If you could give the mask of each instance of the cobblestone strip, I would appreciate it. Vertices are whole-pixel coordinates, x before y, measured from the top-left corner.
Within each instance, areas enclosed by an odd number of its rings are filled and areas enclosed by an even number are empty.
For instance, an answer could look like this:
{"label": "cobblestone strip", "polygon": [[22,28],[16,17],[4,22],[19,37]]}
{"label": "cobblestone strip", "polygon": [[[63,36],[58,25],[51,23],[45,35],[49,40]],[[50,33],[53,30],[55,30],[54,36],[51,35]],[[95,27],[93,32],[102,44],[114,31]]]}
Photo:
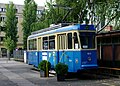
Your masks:
{"label": "cobblestone strip", "polygon": [[4,76],[8,77],[8,79],[14,83],[15,83],[19,86],[38,86],[36,85],[31,82],[16,74],[6,69],[0,65],[0,71]]}

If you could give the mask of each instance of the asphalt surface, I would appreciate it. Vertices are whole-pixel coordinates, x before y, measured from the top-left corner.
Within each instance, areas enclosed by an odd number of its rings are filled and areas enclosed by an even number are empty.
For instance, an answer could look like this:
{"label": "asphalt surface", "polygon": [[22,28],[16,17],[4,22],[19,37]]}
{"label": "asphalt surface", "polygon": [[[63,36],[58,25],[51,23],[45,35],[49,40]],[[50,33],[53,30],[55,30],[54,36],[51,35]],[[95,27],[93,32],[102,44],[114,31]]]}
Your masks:
{"label": "asphalt surface", "polygon": [[0,58],[0,86],[120,86],[120,78],[109,77],[105,76],[95,76],[93,75],[85,77],[87,78],[83,77],[82,77],[78,79],[79,78],[66,79],[66,80],[62,82],[58,82],[56,78],[56,76],[51,76],[46,78],[42,77],[40,77],[40,73],[38,71],[34,70],[33,66],[29,65],[26,64],[22,62],[18,62],[13,60],[9,61],[8,60],[4,58]]}

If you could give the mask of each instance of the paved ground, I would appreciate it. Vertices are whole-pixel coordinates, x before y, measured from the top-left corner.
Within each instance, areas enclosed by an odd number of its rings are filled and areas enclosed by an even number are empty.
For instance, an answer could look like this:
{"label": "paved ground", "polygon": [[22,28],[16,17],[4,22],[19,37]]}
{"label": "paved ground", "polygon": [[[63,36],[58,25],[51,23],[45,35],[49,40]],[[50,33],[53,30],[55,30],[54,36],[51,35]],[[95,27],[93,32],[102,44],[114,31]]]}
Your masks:
{"label": "paved ground", "polygon": [[78,79],[77,78],[71,79],[67,79],[66,81],[62,82],[57,82],[55,75],[54,77],[52,77],[44,78],[40,77],[39,72],[34,70],[33,71],[33,67],[29,65],[25,64],[21,62],[17,62],[12,60],[13,61],[7,61],[7,59],[1,59],[0,57],[0,86],[120,86],[120,79],[118,78],[108,77],[104,78],[100,76],[95,78],[96,77],[89,77],[82,79],[84,78]]}

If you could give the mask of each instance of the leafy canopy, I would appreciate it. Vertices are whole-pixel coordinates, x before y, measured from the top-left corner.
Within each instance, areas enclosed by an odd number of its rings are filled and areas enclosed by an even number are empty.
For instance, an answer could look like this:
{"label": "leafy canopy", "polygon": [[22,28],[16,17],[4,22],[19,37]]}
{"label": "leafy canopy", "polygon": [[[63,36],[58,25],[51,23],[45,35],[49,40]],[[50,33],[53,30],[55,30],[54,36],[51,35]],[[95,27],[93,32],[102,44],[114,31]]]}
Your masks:
{"label": "leafy canopy", "polygon": [[7,4],[6,7],[6,15],[5,26],[5,30],[4,30],[6,34],[5,33],[5,38],[4,43],[7,49],[11,51],[12,50],[16,48],[17,44],[17,37],[18,39],[17,32],[17,24],[16,13],[16,9],[13,3],[14,2],[10,2],[10,4]]}
{"label": "leafy canopy", "polygon": [[32,29],[31,26],[35,21],[36,23],[36,16],[37,6],[34,0],[25,0],[24,3],[23,16],[23,20],[22,24],[23,28],[23,37],[24,49],[27,49],[27,38],[31,33],[33,31],[33,27]]}
{"label": "leafy canopy", "polygon": [[116,28],[120,26],[120,4],[119,0],[56,0],[52,1],[54,0],[49,0],[49,2],[47,2],[46,7],[47,9],[44,10],[44,12],[42,12],[42,16],[38,22],[33,25],[35,27],[33,28],[42,29],[48,27],[49,27],[50,24],[66,22],[70,22],[79,23],[81,24],[84,23],[88,24],[89,23],[96,25],[96,27],[100,24],[102,23],[103,29],[106,25],[110,24],[114,25],[114,28]]}

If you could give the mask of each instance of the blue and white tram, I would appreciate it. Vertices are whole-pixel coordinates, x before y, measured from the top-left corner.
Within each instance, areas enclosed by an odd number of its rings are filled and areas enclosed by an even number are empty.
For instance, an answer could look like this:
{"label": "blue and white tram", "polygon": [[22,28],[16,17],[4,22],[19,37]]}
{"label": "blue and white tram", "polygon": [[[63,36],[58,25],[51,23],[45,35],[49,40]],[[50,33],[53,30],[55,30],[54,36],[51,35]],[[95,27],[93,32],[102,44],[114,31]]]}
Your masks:
{"label": "blue and white tram", "polygon": [[38,64],[43,60],[48,60],[51,64],[53,69],[57,63],[60,62],[64,63],[68,65],[68,72],[77,72],[78,70],[89,69],[96,68],[98,67],[97,62],[97,53],[96,38],[95,33],[96,35],[96,29],[95,31],[94,25],[85,25],[75,24],[77,25],[72,25],[58,28],[58,29],[51,30],[34,34],[30,35],[28,38],[28,51],[27,49],[28,57],[28,64],[31,64],[35,66],[36,67],[38,67]]}

